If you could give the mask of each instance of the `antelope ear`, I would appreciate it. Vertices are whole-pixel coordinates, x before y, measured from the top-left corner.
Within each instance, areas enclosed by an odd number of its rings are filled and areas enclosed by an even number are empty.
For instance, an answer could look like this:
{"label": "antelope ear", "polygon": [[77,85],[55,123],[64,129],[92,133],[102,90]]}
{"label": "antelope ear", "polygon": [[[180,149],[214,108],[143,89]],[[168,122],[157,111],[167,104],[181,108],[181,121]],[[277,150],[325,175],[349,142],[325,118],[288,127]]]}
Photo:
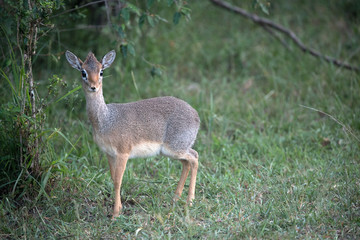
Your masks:
{"label": "antelope ear", "polygon": [[102,67],[102,69],[106,69],[106,68],[110,67],[110,66],[113,62],[116,56],[116,52],[113,50],[111,51],[104,56],[101,61]]}
{"label": "antelope ear", "polygon": [[66,58],[67,60],[73,68],[77,69],[77,70],[81,71],[83,62],[75,55],[71,52],[67,50],[65,53]]}

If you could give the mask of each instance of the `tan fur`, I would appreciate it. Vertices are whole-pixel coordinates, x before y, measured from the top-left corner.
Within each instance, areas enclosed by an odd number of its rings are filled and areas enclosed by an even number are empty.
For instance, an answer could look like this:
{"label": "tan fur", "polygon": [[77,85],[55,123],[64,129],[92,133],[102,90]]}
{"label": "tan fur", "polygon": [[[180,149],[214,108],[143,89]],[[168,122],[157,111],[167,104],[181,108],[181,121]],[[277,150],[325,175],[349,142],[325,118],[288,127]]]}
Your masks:
{"label": "tan fur", "polygon": [[176,159],[181,160],[183,168],[177,188],[175,192],[175,200],[181,196],[187,176],[191,170],[189,190],[187,201],[190,205],[195,196],[195,188],[198,165],[198,153],[191,148],[194,143],[200,124],[200,120],[197,112],[187,103],[179,99],[172,97],[162,97],[147,99],[135,102],[120,104],[105,104],[102,89],[102,78],[99,72],[110,66],[115,57],[115,51],[108,52],[99,63],[92,53],[89,53],[84,63],[72,53],[67,50],[66,57],[72,67],[82,72],[82,75],[86,75],[82,82],[86,98],[86,106],[89,118],[93,128],[93,135],[95,141],[101,149],[107,154],[112,180],[114,181],[115,195],[115,201],[113,214],[113,218],[117,217],[122,207],[120,196],[120,190],[123,176],[128,159],[133,158],[154,156],[160,154]]}

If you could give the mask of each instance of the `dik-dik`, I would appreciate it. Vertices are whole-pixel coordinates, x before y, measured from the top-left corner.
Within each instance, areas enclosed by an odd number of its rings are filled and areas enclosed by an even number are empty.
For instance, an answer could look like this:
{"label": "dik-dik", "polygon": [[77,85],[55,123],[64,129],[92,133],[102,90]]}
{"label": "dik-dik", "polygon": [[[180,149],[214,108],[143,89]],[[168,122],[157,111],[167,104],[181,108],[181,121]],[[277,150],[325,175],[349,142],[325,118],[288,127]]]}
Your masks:
{"label": "dik-dik", "polygon": [[161,154],[181,161],[183,168],[175,193],[175,200],[181,196],[188,173],[191,169],[189,191],[187,201],[190,205],[195,196],[195,188],[198,165],[198,153],[192,148],[198,132],[200,121],[198,114],[188,103],[174,97],[159,97],[121,104],[117,103],[106,104],[103,95],[102,85],[103,81],[103,71],[113,63],[116,55],[114,50],[106,54],[99,62],[91,51],[84,62],[68,50],[65,54],[67,59],[71,66],[81,72],[82,86],[85,93],[87,113],[93,128],[93,137],[98,146],[106,153],[110,167],[111,177],[114,183],[115,201],[113,212],[113,218],[117,217],[122,208],[120,190],[123,176],[128,159],[149,157]]}

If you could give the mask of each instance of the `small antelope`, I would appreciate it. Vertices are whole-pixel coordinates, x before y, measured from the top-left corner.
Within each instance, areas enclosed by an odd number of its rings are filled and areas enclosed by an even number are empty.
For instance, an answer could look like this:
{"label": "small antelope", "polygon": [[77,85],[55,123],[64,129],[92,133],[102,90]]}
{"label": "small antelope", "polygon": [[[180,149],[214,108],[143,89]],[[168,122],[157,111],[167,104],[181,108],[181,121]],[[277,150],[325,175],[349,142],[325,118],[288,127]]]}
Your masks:
{"label": "small antelope", "polygon": [[72,67],[80,71],[82,75],[82,86],[85,93],[87,113],[93,128],[93,134],[94,140],[102,150],[106,153],[110,167],[111,177],[114,183],[115,201],[113,212],[113,218],[117,218],[122,207],[120,193],[123,175],[125,170],[128,159],[154,156],[159,154],[176,159],[180,160],[183,166],[181,175],[175,193],[174,201],[181,196],[188,173],[191,171],[189,190],[187,201],[190,205],[195,196],[195,188],[198,165],[198,153],[192,148],[198,132],[200,121],[197,111],[192,108],[188,103],[174,97],[159,97],[121,104],[117,103],[106,104],[103,95],[102,88],[103,70],[109,67],[114,61],[116,54],[114,49],[104,56],[100,62],[96,58],[93,53],[89,53],[84,63],[75,55],[69,51],[66,51],[65,56]]}

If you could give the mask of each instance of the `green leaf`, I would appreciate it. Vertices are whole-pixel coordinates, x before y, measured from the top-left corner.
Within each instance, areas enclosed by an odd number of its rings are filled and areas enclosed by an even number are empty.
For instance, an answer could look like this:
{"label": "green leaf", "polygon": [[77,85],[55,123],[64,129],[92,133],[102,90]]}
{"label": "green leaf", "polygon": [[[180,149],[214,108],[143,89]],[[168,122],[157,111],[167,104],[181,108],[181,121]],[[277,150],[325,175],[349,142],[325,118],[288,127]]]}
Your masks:
{"label": "green leaf", "polygon": [[5,63],[5,67],[7,67],[11,65],[12,61],[9,59],[7,59]]}
{"label": "green leaf", "polygon": [[121,11],[121,16],[123,19],[125,23],[129,21],[130,17],[130,14],[128,8],[123,8]]}
{"label": "green leaf", "polygon": [[175,13],[173,17],[173,22],[176,26],[178,24],[181,17],[181,13],[179,12],[175,12]]}
{"label": "green leaf", "polygon": [[127,49],[130,55],[135,56],[136,54],[135,49],[133,44],[129,43],[127,46]]}
{"label": "green leaf", "polygon": [[14,86],[11,81],[2,69],[0,69],[0,72],[3,77],[4,78],[6,79],[8,83],[12,90],[13,94],[14,95],[16,96],[17,95],[17,91],[16,91]]}
{"label": "green leaf", "polygon": [[174,2],[174,0],[167,0],[168,6],[170,7]]}
{"label": "green leaf", "polygon": [[148,15],[144,14],[140,16],[139,21],[139,27],[141,28],[145,22],[145,20],[147,16]]}
{"label": "green leaf", "polygon": [[258,5],[264,13],[268,15],[269,15],[268,6],[270,6],[270,2],[266,0],[254,0],[253,3],[253,7],[256,8],[257,8]]}
{"label": "green leaf", "polygon": [[185,17],[188,21],[192,19],[191,18],[190,12],[191,14],[191,9],[186,7],[182,7],[180,11],[183,16],[185,16]]}
{"label": "green leaf", "polygon": [[122,39],[126,38],[126,35],[121,26],[119,28],[118,26],[118,31],[119,35]]}
{"label": "green leaf", "polygon": [[122,54],[122,55],[125,59],[127,56],[127,52],[128,48],[127,43],[126,45],[122,45],[120,46],[120,50]]}
{"label": "green leaf", "polygon": [[268,15],[269,15],[269,12],[267,6],[261,2],[259,2],[260,7],[262,11]]}
{"label": "green leaf", "polygon": [[55,9],[59,9],[63,4],[64,3],[60,0],[56,0],[55,2],[56,4]]}
{"label": "green leaf", "polygon": [[149,15],[147,15],[147,20],[151,27],[155,27],[153,26],[155,25],[153,17]]}
{"label": "green leaf", "polygon": [[141,10],[136,6],[128,2],[126,3],[128,8],[137,15],[140,16],[141,14]]}
{"label": "green leaf", "polygon": [[148,9],[152,6],[154,1],[152,0],[147,0],[147,9]]}
{"label": "green leaf", "polygon": [[57,64],[58,60],[57,57],[53,54],[51,54],[51,56],[55,63],[56,62]]}
{"label": "green leaf", "polygon": [[155,19],[156,17],[157,21],[161,21],[167,23],[169,22],[164,18],[160,17],[162,16],[156,15],[155,14]]}
{"label": "green leaf", "polygon": [[159,76],[163,75],[162,74],[162,72],[160,68],[153,66],[151,69],[150,73],[152,77]]}

